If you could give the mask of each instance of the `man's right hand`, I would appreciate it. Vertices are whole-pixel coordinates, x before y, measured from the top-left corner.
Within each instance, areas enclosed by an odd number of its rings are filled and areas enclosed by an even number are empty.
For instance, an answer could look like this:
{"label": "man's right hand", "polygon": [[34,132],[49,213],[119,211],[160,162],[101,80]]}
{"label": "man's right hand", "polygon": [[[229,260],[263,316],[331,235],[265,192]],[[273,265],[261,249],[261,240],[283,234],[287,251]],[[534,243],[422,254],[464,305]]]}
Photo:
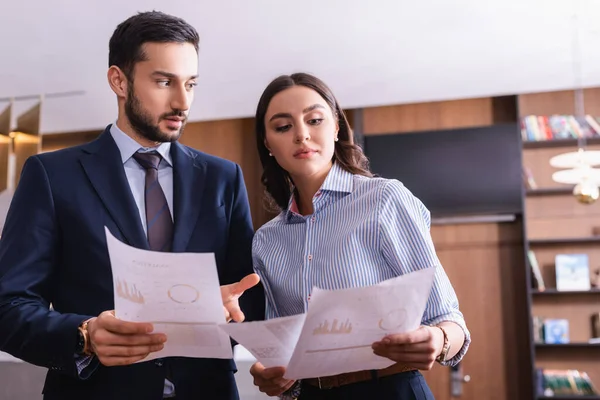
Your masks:
{"label": "man's right hand", "polygon": [[151,333],[154,327],[149,323],[142,323],[122,321],[116,318],[113,311],[105,311],[97,317],[92,319],[88,323],[88,330],[90,343],[92,351],[103,365],[110,366],[128,365],[134,363],[143,359],[153,352],[160,351],[163,347],[167,339],[165,334],[155,333]]}
{"label": "man's right hand", "polygon": [[251,367],[250,372],[254,379],[254,384],[258,387],[260,391],[270,396],[277,396],[283,393],[292,387],[296,380],[290,380],[283,378],[286,370],[285,367],[278,367],[266,368],[259,362],[257,362]]}

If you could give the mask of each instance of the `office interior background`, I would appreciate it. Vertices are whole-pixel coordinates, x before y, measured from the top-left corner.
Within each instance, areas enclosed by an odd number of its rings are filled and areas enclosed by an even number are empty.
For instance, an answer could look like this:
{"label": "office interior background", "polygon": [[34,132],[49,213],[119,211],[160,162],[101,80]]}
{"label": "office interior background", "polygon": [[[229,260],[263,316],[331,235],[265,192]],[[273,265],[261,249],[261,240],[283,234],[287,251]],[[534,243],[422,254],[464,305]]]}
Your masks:
{"label": "office interior background", "polygon": [[[4,217],[24,161],[28,156],[91,141],[116,117],[116,103],[106,81],[108,40],[117,24],[138,11],[156,9],[182,17],[196,27],[201,37],[199,86],[181,143],[237,162],[243,169],[256,229],[274,216],[265,210],[252,116],[262,90],[275,76],[302,71],[317,75],[330,86],[348,115],[355,137],[369,158],[373,172],[403,181],[432,211],[432,235],[439,256],[455,288],[473,340],[468,354],[456,369],[438,366],[424,373],[436,399],[518,400],[572,398],[600,399],[600,203],[598,199],[600,129],[600,2],[589,0],[390,0],[216,1],[199,0],[61,1],[3,0],[0,9],[0,219]],[[0,355],[0,399],[40,399],[45,370],[4,355]],[[268,398],[255,389],[248,371],[253,357],[238,348],[238,382],[242,399]],[[590,381],[596,388],[595,395],[587,390]]]}

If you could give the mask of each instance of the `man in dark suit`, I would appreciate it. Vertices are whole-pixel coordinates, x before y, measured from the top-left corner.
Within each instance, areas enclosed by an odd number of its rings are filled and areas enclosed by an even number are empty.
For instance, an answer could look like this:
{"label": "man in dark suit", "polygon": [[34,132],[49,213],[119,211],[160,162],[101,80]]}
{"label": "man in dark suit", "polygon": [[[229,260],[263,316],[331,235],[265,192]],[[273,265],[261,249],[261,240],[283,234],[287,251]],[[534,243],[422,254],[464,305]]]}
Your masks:
{"label": "man in dark suit", "polygon": [[186,252],[210,252],[215,254],[226,316],[237,321],[263,318],[264,296],[251,264],[251,244],[253,233],[247,196],[241,170],[236,164],[186,147],[177,142],[184,128],[196,85],[198,62],[198,33],[183,20],[158,12],[136,14],[119,25],[110,40],[108,81],[118,100],[118,118],[94,141],[88,144],[31,157],[26,162],[8,214],[0,242],[0,349],[33,364],[50,368],[44,387],[44,399],[55,399],[238,399],[232,360],[185,358],[169,358],[137,363],[150,353],[162,349],[167,338],[162,333],[153,333],[151,324],[121,321],[114,317],[113,283],[104,227],[119,239],[137,248],[159,251]]}

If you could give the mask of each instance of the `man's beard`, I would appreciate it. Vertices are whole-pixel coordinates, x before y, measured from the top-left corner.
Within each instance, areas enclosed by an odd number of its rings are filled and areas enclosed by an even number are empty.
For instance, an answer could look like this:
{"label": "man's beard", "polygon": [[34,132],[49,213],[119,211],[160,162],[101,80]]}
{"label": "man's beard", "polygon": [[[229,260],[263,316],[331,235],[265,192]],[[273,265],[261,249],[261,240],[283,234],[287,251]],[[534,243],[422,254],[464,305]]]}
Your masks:
{"label": "man's beard", "polygon": [[176,142],[183,133],[187,119],[183,111],[178,110],[174,110],[170,113],[162,115],[159,120],[171,117],[180,117],[185,118],[182,122],[182,126],[177,132],[167,133],[161,131],[158,125],[153,124],[151,116],[146,113],[143,109],[140,101],[135,95],[133,91],[132,85],[129,85],[128,94],[125,106],[125,113],[131,126],[139,135],[148,140],[154,142]]}

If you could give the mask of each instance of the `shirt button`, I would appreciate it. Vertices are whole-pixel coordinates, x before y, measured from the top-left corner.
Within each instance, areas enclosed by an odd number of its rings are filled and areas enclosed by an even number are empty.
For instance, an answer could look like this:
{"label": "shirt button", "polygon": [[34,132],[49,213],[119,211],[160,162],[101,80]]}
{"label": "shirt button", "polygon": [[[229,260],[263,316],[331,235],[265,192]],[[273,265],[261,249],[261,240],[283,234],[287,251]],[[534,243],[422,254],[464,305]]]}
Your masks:
{"label": "shirt button", "polygon": [[308,259],[309,261],[312,260],[313,256],[312,255],[308,255]]}
{"label": "shirt button", "polygon": [[162,359],[158,359],[155,361],[155,365],[159,367],[162,367],[164,363]]}
{"label": "shirt button", "polygon": [[314,215],[311,219],[312,222],[315,222],[316,221],[316,217]]}

